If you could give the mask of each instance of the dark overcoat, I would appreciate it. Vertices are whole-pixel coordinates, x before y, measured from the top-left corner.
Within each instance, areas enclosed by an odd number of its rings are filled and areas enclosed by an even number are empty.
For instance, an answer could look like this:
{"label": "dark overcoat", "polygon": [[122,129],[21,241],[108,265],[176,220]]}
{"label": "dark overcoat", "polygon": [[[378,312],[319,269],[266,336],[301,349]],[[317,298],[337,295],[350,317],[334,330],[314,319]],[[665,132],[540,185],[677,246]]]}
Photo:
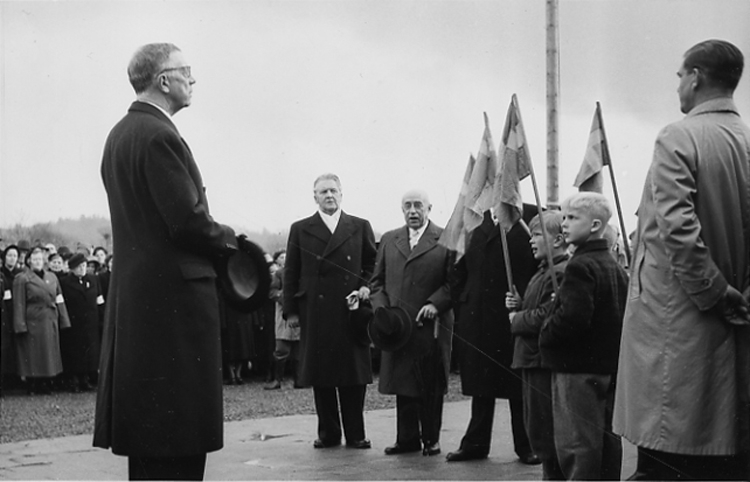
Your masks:
{"label": "dark overcoat", "polygon": [[[446,248],[437,243],[443,229],[430,222],[414,249],[410,249],[408,228],[404,226],[386,233],[381,238],[376,267],[371,283],[373,311],[381,307],[398,306],[405,309],[414,322],[419,311],[427,302],[435,305],[439,314],[437,321],[439,325],[437,342],[442,360],[446,381],[449,375],[452,337],[454,320],[450,291],[452,266],[454,258]],[[408,343],[403,348],[394,352],[382,352],[381,359],[379,389],[380,393],[417,397],[421,396],[419,380],[415,362],[424,354],[416,353],[411,349],[424,345],[420,343]],[[413,336],[434,337],[434,320],[424,320],[423,327],[415,329]]]}
{"label": "dark overcoat", "polygon": [[[481,226],[473,231],[465,254],[456,265],[454,292],[457,296],[457,348],[463,395],[502,398],[521,397],[520,375],[511,369],[513,358],[514,342],[504,297],[509,290],[500,229],[487,211]],[[514,284],[522,296],[538,265],[529,246],[530,236],[519,222],[506,234]]]}
{"label": "dark overcoat", "polygon": [[99,321],[103,314],[103,301],[97,275],[86,274],[80,278],[72,273],[60,276],[59,280],[70,320],[71,327],[60,334],[61,351],[63,363],[63,372],[70,374],[79,374],[98,371],[100,348]]}
{"label": "dark overcoat", "polygon": [[110,206],[113,239],[117,258],[111,277],[106,309],[95,424],[94,444],[120,455],[161,457],[194,455],[220,449],[223,444],[222,368],[218,298],[214,262],[237,244],[233,230],[214,221],[209,213],[200,172],[187,145],[169,118],[152,105],[134,101],[126,115],[112,130],[105,144],[101,171]]}
{"label": "dark overcoat", "polygon": [[8,374],[17,375],[17,354],[14,330],[13,329],[13,298],[12,291],[14,278],[21,270],[17,269],[9,270],[4,266],[0,270],[0,276],[3,286],[2,291],[3,295],[1,304],[2,306],[2,316],[0,319],[0,374]]}
{"label": "dark overcoat", "polygon": [[367,285],[375,264],[376,250],[373,232],[369,222],[342,212],[336,230],[332,234],[318,213],[294,223],[291,227],[288,241],[286,262],[283,275],[283,310],[285,318],[295,314],[300,318],[300,354],[298,382],[304,386],[334,387],[362,385],[372,383],[372,373],[369,345],[362,343],[352,336],[347,324],[349,320],[349,312],[345,297],[353,291]]}
{"label": "dark overcoat", "polygon": [[71,326],[57,277],[49,271],[43,271],[43,279],[30,269],[26,269],[15,277],[13,284],[14,317],[13,322],[18,360],[18,375],[28,377],[52,377],[62,372],[59,331]]}

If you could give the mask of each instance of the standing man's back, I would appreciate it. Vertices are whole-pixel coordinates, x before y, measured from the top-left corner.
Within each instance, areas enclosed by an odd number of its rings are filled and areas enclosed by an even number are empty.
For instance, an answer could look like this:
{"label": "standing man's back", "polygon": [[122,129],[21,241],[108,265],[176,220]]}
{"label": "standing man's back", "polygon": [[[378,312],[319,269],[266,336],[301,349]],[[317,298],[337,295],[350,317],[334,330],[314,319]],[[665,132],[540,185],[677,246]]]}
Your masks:
{"label": "standing man's back", "polygon": [[103,340],[94,445],[129,457],[130,479],[202,479],[206,453],[223,448],[222,426],[223,420],[219,310],[214,261],[232,251],[236,240],[233,229],[215,222],[209,214],[201,175],[188,147],[169,117],[190,103],[192,86],[195,82],[180,50],[172,44],[151,44],[138,49],[127,70],[138,99],[111,132],[105,146],[101,170],[110,205],[113,239],[118,258],[111,279]]}
{"label": "standing man's back", "polygon": [[739,446],[746,428],[740,421],[747,418],[747,373],[737,358],[748,350],[747,329],[734,324],[747,316],[747,303],[740,293],[750,284],[750,129],[740,118],[731,96],[743,72],[743,55],[733,44],[711,39],[693,46],[685,55],[678,74],[681,109],[687,117],[663,129],[659,135],[640,204],[632,274],[622,337],[614,422],[614,429],[639,447],[637,477],[642,479],[707,478],[734,478],[745,448]]}

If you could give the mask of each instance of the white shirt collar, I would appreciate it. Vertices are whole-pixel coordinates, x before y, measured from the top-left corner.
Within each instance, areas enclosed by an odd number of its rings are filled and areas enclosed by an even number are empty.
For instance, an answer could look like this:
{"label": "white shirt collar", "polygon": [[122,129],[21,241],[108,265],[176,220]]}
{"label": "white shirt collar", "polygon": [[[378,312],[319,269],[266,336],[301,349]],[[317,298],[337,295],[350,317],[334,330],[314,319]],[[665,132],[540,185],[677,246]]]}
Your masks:
{"label": "white shirt collar", "polygon": [[427,220],[422,227],[416,230],[410,227],[408,228],[410,244],[413,248],[421,238],[429,223],[429,220]]}
{"label": "white shirt collar", "polygon": [[341,214],[341,209],[337,209],[332,215],[328,215],[321,210],[319,212],[321,218],[331,232],[332,234],[335,230],[339,222]]}
{"label": "white shirt collar", "polygon": [[169,119],[172,120],[172,116],[163,108],[157,104],[149,101],[143,100],[139,102],[141,102],[146,103],[157,108],[159,110]]}

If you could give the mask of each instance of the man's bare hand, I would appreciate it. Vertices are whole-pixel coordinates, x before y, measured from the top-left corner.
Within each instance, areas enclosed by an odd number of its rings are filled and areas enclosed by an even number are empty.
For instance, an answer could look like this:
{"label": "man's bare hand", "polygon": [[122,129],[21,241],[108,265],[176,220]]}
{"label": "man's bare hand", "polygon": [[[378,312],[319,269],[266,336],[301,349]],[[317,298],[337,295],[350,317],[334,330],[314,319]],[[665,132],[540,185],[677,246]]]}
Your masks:
{"label": "man's bare hand", "polygon": [[745,296],[729,284],[724,294],[717,305],[718,310],[725,320],[731,324],[736,325],[750,325],[750,316],[748,310],[748,301]]}
{"label": "man's bare hand", "polygon": [[419,323],[424,319],[430,320],[436,318],[438,314],[438,310],[432,303],[428,303],[421,308],[417,315],[416,320]]}
{"label": "man's bare hand", "polygon": [[368,286],[362,286],[358,291],[358,295],[359,299],[364,301],[369,300],[370,294],[371,292]]}
{"label": "man's bare hand", "polygon": [[300,326],[299,323],[299,316],[295,314],[296,315],[288,315],[287,320],[289,327],[293,328],[297,328]]}

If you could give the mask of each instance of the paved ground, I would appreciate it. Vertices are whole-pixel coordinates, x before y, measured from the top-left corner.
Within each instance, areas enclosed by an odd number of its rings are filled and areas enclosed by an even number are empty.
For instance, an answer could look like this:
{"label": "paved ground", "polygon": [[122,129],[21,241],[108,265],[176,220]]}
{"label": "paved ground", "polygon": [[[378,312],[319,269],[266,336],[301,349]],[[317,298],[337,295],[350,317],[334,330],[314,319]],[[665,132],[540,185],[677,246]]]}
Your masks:
{"label": "paved ground", "polygon": [[[205,480],[541,480],[540,466],[527,466],[518,462],[512,447],[507,402],[498,400],[492,450],[488,460],[447,464],[443,455],[457,448],[469,418],[470,401],[446,403],[441,443],[444,454],[426,458],[419,454],[384,456],[383,449],[395,440],[395,410],[379,410],[366,413],[366,427],[374,448],[367,450],[356,450],[343,447],[316,450],[311,446],[316,432],[316,420],[314,415],[303,415],[225,423],[225,449],[208,455]],[[0,480],[127,480],[127,460],[91,446],[91,435],[0,444]],[[635,450],[626,444],[623,471],[624,476],[631,474],[635,465]]]}

